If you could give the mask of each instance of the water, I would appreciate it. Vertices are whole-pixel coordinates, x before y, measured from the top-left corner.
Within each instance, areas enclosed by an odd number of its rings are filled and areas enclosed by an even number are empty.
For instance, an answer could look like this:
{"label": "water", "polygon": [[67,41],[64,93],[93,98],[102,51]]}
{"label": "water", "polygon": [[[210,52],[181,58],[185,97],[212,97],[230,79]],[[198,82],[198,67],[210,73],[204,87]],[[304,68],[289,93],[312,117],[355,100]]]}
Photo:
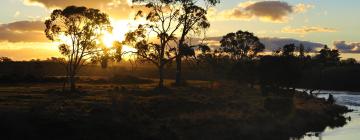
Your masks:
{"label": "water", "polygon": [[[321,132],[313,132],[309,133],[303,138],[300,140],[359,140],[360,138],[360,92],[355,92],[333,91],[323,91],[320,93],[329,93],[333,94],[337,104],[344,105],[351,109],[355,110],[354,111],[346,114],[345,116],[350,117],[351,117],[351,119],[345,126],[338,128],[326,128],[325,131]],[[329,94],[319,94],[318,97],[323,98],[327,98]]]}

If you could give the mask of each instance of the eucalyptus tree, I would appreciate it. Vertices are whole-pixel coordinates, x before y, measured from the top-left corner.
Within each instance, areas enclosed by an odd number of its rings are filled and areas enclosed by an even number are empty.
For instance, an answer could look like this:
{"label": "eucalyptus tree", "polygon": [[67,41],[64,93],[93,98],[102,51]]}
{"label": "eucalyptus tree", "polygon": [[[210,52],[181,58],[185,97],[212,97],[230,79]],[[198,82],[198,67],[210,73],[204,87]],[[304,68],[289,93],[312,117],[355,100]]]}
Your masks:
{"label": "eucalyptus tree", "polygon": [[182,10],[181,11],[181,16],[179,17],[179,21],[181,24],[181,33],[180,38],[178,44],[176,62],[176,85],[181,85],[182,83],[182,57],[189,55],[186,50],[189,50],[190,45],[186,44],[186,38],[190,32],[197,34],[201,33],[202,29],[206,29],[210,27],[210,22],[208,21],[207,14],[207,10],[209,6],[215,6],[218,2],[219,4],[220,0],[204,0],[204,6],[200,6],[199,1],[195,0],[174,0],[178,2],[179,2]]}
{"label": "eucalyptus tree", "polygon": [[45,33],[47,38],[52,41],[58,41],[63,43],[59,45],[59,52],[67,58],[66,69],[67,75],[66,75],[68,82],[70,85],[70,91],[76,91],[76,76],[82,66],[86,64],[91,57],[97,52],[101,51],[98,45],[99,39],[102,35],[104,31],[112,31],[108,15],[104,13],[97,9],[88,8],[84,7],[70,6],[63,9],[57,9],[52,12],[50,18],[45,21],[46,28]]}
{"label": "eucalyptus tree", "polygon": [[220,48],[221,52],[229,54],[232,59],[236,60],[240,60],[245,58],[249,58],[250,59],[254,57],[260,52],[262,52],[265,48],[265,46],[260,42],[259,38],[252,33],[246,31],[242,31],[240,30],[235,33],[230,33],[224,36],[223,37],[220,42],[221,44]]}
{"label": "eucalyptus tree", "polygon": [[136,15],[136,19],[141,18],[146,20],[145,24],[140,24],[137,29],[126,34],[124,43],[133,45],[137,51],[133,52],[136,55],[138,60],[145,62],[149,62],[153,64],[158,68],[159,78],[159,82],[158,87],[163,89],[164,85],[164,70],[165,66],[171,63],[175,59],[176,55],[176,39],[175,34],[179,29],[182,24],[178,21],[180,14],[180,10],[176,1],[168,0],[133,0],[134,3],[140,4],[144,4],[147,8],[143,11],[139,10]]}

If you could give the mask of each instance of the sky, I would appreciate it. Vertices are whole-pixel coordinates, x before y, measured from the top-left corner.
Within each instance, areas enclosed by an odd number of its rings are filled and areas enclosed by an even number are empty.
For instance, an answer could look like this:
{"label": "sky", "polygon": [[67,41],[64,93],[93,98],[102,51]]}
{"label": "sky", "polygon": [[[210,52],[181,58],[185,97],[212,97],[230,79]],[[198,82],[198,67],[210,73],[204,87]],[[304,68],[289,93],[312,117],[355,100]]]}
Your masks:
{"label": "sky", "polygon": [[[278,1],[274,0],[270,1],[266,0],[221,0],[221,3],[208,9],[208,15],[211,25],[210,29],[206,30],[206,36],[213,39],[214,45],[223,35],[240,30],[252,32],[260,38],[270,51],[287,43],[302,43],[315,50],[326,44],[331,47],[339,49],[344,55],[341,57],[354,57],[360,60],[360,19],[358,13],[360,13],[360,0],[286,0]],[[60,56],[57,50],[57,44],[48,40],[43,33],[44,27],[43,23],[48,17],[53,9],[59,8],[63,8],[69,5],[83,6],[100,9],[108,14],[113,22],[118,24],[116,31],[120,32],[118,36],[125,33],[126,27],[122,25],[126,22],[132,23],[133,15],[136,11],[128,0],[1,0],[0,4],[0,56],[6,56],[16,60],[43,59],[54,56]]]}

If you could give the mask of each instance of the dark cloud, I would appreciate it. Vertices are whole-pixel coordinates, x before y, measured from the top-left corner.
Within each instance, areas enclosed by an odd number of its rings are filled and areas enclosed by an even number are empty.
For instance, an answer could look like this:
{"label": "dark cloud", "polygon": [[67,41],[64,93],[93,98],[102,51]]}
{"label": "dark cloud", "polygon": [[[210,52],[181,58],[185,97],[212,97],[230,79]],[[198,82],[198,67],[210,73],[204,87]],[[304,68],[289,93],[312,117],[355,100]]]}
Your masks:
{"label": "dark cloud", "polygon": [[41,21],[17,21],[19,22],[15,22],[6,24],[1,24],[0,27],[0,41],[19,42],[44,42],[48,41],[45,36],[44,33],[45,24]]}
{"label": "dark cloud", "polygon": [[339,50],[340,52],[347,53],[360,53],[360,42],[346,43],[346,41],[335,41],[333,44],[335,48]]}
{"label": "dark cloud", "polygon": [[[113,2],[113,0],[25,0],[26,3],[31,4],[41,4],[45,6],[45,7],[52,8],[63,8],[70,5],[81,6],[85,6],[94,8],[97,7],[105,6]],[[124,1],[125,3],[126,1],[127,0],[122,0],[118,2]]]}
{"label": "dark cloud", "polygon": [[38,5],[46,6],[45,7],[50,9],[59,8],[64,8],[71,5],[78,6],[84,6],[86,7],[99,9],[105,12],[111,16],[112,17],[118,19],[128,19],[130,15],[139,10],[139,6],[131,6],[131,4],[127,1],[129,0],[25,0],[26,5],[27,4]]}
{"label": "dark cloud", "polygon": [[301,4],[301,3],[294,6],[287,3],[288,2],[276,1],[261,1],[255,2],[247,1],[249,2],[240,3],[238,7],[228,10],[226,10],[222,12],[217,16],[219,16],[226,19],[237,19],[248,20],[254,18],[259,18],[260,20],[274,22],[284,22],[288,21],[289,17],[288,16],[293,13],[303,13],[307,11],[307,9],[314,7],[311,5],[305,4]]}
{"label": "dark cloud", "polygon": [[293,12],[292,8],[289,4],[285,2],[275,1],[261,1],[263,2],[258,2],[248,6],[244,10],[254,15],[255,16],[262,17],[266,17],[274,21],[281,21],[285,19],[287,15]]}
{"label": "dark cloud", "polygon": [[[284,38],[276,38],[264,37],[259,40],[264,44],[266,48],[265,49],[266,52],[271,52],[277,49],[282,47],[287,44],[294,44],[298,46],[298,45],[303,44],[306,49],[308,48],[314,51],[315,51],[323,47],[325,45],[323,44],[314,42],[297,40],[296,39]],[[221,37],[209,37],[205,43],[206,43],[212,48],[218,48],[220,45],[219,41],[221,40]]]}
{"label": "dark cloud", "polygon": [[318,43],[316,42],[304,41],[288,38],[272,38],[266,37],[268,38],[260,38],[260,41],[266,46],[266,50],[268,51],[272,51],[284,46],[284,45],[289,44],[294,44],[298,46],[301,44],[303,44],[306,49],[308,48],[314,51],[315,51],[323,47],[325,44]]}

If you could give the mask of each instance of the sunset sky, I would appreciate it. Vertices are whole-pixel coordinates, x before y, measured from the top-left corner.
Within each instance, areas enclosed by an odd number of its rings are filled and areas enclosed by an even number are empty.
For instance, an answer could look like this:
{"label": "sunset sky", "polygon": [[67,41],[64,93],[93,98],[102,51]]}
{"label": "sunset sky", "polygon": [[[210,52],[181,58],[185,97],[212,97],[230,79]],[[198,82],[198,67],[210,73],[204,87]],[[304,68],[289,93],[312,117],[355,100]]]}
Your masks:
{"label": "sunset sky", "polygon": [[[344,53],[343,57],[354,57],[358,59],[358,53],[360,53],[360,23],[359,10],[360,0],[301,0],[267,1],[256,0],[252,1],[242,0],[223,0],[220,4],[215,7],[209,9],[208,15],[211,22],[211,27],[207,32],[207,37],[212,37],[213,41],[229,32],[234,32],[238,30],[247,30],[254,33],[261,38],[265,45],[267,45],[269,51],[286,43],[292,42],[297,43],[303,43],[314,49],[318,49],[322,44],[326,44],[332,47],[337,48]],[[99,9],[109,14],[115,27],[114,34],[107,37],[109,38],[121,40],[123,35],[128,29],[133,24],[131,20],[135,10],[131,8],[129,0],[24,0],[1,0],[0,27],[0,56],[6,56],[16,60],[43,59],[53,56],[60,56],[57,50],[56,43],[52,43],[45,37],[43,32],[44,28],[43,22],[50,14],[53,8],[63,8],[69,5],[85,6]]]}

